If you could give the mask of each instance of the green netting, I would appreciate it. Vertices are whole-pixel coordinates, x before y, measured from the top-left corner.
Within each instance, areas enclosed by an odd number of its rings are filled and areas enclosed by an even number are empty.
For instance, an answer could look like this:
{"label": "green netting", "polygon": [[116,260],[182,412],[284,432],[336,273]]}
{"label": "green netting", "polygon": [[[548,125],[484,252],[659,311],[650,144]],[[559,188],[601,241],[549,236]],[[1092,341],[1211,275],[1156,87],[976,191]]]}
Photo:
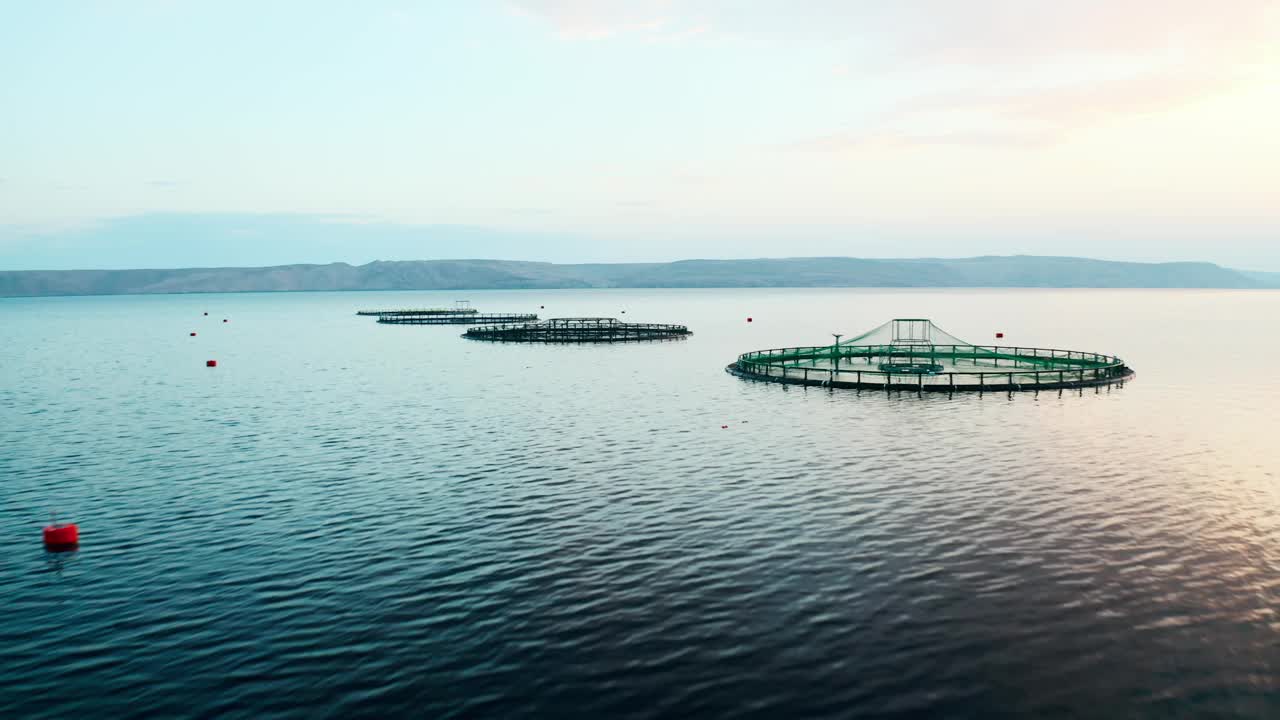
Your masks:
{"label": "green netting", "polygon": [[920,345],[971,345],[936,326],[929,319],[915,318],[902,318],[889,321],[865,333],[841,341],[840,345],[884,345],[897,346]]}
{"label": "green netting", "polygon": [[1133,374],[1119,358],[1090,352],[998,345],[974,345],[946,332],[927,319],[907,318],[891,320],[867,332],[833,344],[759,351],[742,355],[734,366],[744,374],[788,378],[819,382],[825,377],[829,381],[894,384],[898,380],[928,384],[985,384],[996,375],[1009,385],[1103,381]]}
{"label": "green netting", "polygon": [[781,363],[797,366],[826,367],[834,358],[862,361],[867,364],[900,362],[904,364],[919,362],[957,366],[979,365],[994,367],[1021,367],[1044,370],[1105,367],[1116,362],[1115,358],[1098,354],[1031,348],[1000,348],[965,345],[933,345],[905,346],[883,345],[850,345],[841,341],[840,345],[802,347],[752,354],[752,359],[760,362]]}

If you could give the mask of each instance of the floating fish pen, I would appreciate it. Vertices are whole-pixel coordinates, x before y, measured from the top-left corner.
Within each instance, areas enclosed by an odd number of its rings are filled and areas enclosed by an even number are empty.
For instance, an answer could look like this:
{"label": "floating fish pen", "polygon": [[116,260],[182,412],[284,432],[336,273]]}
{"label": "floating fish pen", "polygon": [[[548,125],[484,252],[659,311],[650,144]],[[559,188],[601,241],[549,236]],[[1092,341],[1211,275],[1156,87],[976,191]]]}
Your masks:
{"label": "floating fish pen", "polygon": [[537,314],[503,313],[496,313],[484,314],[479,313],[463,314],[453,313],[449,314],[400,314],[379,316],[376,322],[386,324],[417,325],[475,324],[494,324],[524,322],[537,320]]}
{"label": "floating fish pen", "polygon": [[381,317],[394,316],[435,316],[452,315],[473,316],[478,314],[478,310],[473,308],[428,308],[424,309],[367,310],[357,311],[356,315]]}
{"label": "floating fish pen", "polygon": [[685,325],[641,323],[624,323],[612,318],[555,318],[543,322],[469,328],[463,336],[470,339],[503,342],[544,343],[605,343],[680,339],[691,334]]}
{"label": "floating fish pen", "polygon": [[972,345],[945,332],[926,319],[895,319],[852,339],[825,345],[773,349],[743,353],[725,371],[743,378],[790,384],[859,389],[930,391],[1012,391],[1068,389],[1121,385],[1135,374],[1119,357],[1081,351],[997,345]]}

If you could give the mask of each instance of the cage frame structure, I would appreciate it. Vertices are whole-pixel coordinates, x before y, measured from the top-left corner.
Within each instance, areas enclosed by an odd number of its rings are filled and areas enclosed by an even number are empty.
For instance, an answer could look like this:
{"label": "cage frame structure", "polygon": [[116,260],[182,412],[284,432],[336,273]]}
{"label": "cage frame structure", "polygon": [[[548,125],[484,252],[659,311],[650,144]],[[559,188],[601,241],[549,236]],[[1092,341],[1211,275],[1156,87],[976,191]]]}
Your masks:
{"label": "cage frame structure", "polygon": [[381,324],[414,325],[481,324],[497,324],[534,321],[538,318],[537,314],[529,313],[516,313],[462,314],[453,313],[447,314],[400,314],[382,315],[377,317],[377,322]]}
{"label": "cage frame structure", "polygon": [[[936,345],[930,332],[928,344],[898,336],[898,319],[852,340],[825,345],[767,349],[743,353],[725,371],[741,378],[789,384],[853,389],[902,390],[921,392],[974,392],[1058,390],[1121,385],[1136,374],[1120,357],[1090,352],[1011,345],[979,345],[962,342],[926,322],[949,342]],[[892,327],[894,340],[887,343],[860,343],[867,337],[886,327]],[[972,371],[958,370],[966,360],[974,365]],[[840,359],[850,359],[845,368],[840,368]],[[818,362],[827,362],[831,367],[817,367]],[[915,323],[921,319],[903,319]],[[938,361],[950,361],[943,367]]]}
{"label": "cage frame structure", "polygon": [[479,313],[476,308],[418,308],[413,309],[371,310],[360,310],[355,313],[360,316],[388,317],[393,316],[473,316]]}
{"label": "cage frame structure", "polygon": [[467,339],[496,342],[563,344],[602,343],[676,340],[683,339],[692,334],[685,325],[649,323],[625,323],[614,318],[596,317],[573,317],[569,318],[555,318],[537,322],[469,328],[462,336]]}
{"label": "cage frame structure", "polygon": [[362,316],[388,317],[405,316],[474,316],[478,314],[478,309],[471,307],[471,300],[456,300],[453,307],[415,308],[380,310],[358,310],[356,314]]}

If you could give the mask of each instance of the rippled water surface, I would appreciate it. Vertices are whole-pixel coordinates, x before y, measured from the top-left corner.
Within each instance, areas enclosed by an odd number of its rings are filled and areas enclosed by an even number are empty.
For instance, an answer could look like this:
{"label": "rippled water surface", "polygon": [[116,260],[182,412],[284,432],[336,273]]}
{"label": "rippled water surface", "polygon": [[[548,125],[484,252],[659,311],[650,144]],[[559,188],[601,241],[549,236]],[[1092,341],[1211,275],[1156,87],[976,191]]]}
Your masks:
{"label": "rippled water surface", "polygon": [[[618,290],[530,292],[268,294],[0,300],[0,717],[282,716],[875,717],[1280,717],[1280,429],[1280,293],[1173,291]],[[928,317],[959,337],[985,343],[999,329],[1009,342],[1119,354],[1138,371],[1137,380],[1108,392],[918,396],[791,387],[735,379],[722,368],[742,351],[823,342],[831,332],[857,333],[893,317]],[[355,309],[449,304],[460,297],[487,311],[536,311],[547,317],[595,315],[690,325],[688,341],[604,346],[526,346],[463,341],[460,327],[379,326]],[[51,509],[82,526],[79,552],[47,555],[39,535]]]}

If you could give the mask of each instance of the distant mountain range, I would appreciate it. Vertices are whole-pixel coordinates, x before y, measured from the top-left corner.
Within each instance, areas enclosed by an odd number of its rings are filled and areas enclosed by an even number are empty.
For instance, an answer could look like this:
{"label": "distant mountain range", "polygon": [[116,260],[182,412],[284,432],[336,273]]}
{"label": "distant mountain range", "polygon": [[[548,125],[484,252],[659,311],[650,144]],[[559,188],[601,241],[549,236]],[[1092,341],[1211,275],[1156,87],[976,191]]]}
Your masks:
{"label": "distant mountain range", "polygon": [[1280,274],[1239,271],[1199,262],[1155,263],[1117,262],[1068,257],[986,256],[960,259],[864,259],[841,257],[727,260],[689,260],[665,263],[571,264],[490,260],[379,261],[357,266],[342,263],[244,268],[34,271],[0,271],[0,297],[223,292],[593,288],[834,287],[1028,287],[1051,288],[1280,288]]}

